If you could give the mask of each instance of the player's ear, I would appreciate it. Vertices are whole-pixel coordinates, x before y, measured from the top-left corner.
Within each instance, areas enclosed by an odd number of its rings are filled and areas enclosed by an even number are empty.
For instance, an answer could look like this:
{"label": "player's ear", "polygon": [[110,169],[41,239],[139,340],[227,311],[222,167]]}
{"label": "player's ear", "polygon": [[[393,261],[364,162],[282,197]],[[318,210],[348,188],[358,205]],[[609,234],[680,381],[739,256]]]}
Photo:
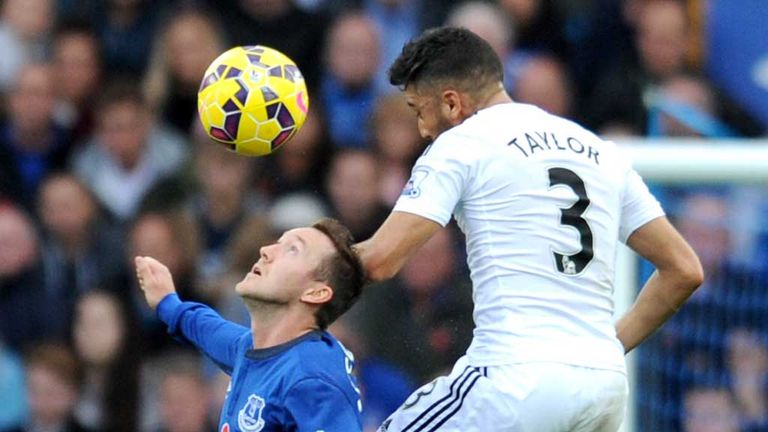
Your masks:
{"label": "player's ear", "polygon": [[449,119],[452,123],[461,121],[461,115],[463,107],[463,102],[459,93],[455,90],[448,89],[443,91],[442,95],[441,106],[442,113],[445,118]]}
{"label": "player's ear", "polygon": [[318,282],[310,288],[306,290],[302,295],[300,299],[303,302],[318,305],[326,303],[332,299],[333,295],[333,288],[322,282]]}

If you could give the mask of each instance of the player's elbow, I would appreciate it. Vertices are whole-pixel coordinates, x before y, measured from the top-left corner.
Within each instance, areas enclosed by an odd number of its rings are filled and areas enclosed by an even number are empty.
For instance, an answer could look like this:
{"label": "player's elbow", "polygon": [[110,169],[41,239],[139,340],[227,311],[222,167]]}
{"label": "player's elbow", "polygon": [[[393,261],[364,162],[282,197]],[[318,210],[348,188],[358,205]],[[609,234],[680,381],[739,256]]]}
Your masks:
{"label": "player's elbow", "polygon": [[395,276],[396,270],[388,266],[381,264],[383,265],[372,265],[366,268],[367,274],[367,278],[369,282],[378,282],[389,279]]}
{"label": "player's elbow", "polygon": [[686,297],[691,295],[704,281],[704,272],[698,256],[691,250],[690,253],[683,255],[676,260],[675,271],[678,281],[677,285],[686,295]]}
{"label": "player's elbow", "polygon": [[696,290],[704,281],[705,278],[703,269],[699,260],[697,256],[692,262],[691,262],[685,275],[686,284],[692,292]]}

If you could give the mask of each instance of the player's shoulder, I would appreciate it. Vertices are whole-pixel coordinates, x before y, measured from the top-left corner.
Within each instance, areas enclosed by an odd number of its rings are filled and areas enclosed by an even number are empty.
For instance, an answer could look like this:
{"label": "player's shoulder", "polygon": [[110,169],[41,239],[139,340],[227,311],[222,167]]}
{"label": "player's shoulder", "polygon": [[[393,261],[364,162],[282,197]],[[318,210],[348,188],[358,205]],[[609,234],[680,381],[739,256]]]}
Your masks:
{"label": "player's shoulder", "polygon": [[295,347],[292,354],[293,359],[296,363],[297,368],[308,375],[316,374],[320,372],[327,372],[336,370],[344,371],[344,362],[345,354],[344,349],[340,343],[331,334],[326,331],[316,331]]}
{"label": "player's shoulder", "polygon": [[348,380],[348,372],[354,367],[354,357],[336,338],[326,331],[319,331],[299,345],[292,352],[292,380],[295,385],[303,381],[310,383],[314,382],[318,385],[332,385],[340,388],[345,386]]}

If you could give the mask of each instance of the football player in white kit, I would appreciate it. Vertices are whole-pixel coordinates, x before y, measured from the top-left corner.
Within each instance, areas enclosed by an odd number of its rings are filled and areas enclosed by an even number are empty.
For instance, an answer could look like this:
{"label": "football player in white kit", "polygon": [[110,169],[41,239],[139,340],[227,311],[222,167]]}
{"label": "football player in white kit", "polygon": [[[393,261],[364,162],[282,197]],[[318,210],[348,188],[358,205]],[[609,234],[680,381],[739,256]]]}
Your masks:
{"label": "football player in white kit", "polygon": [[[392,213],[371,239],[357,245],[370,278],[380,280],[393,276],[413,253],[453,216],[464,233],[473,287],[475,329],[472,344],[450,374],[420,388],[382,424],[380,431],[414,432],[419,431],[617,431],[623,419],[628,392],[624,356],[674,314],[704,279],[697,256],[664,216],[663,210],[617,147],[572,122],[546,113],[537,107],[513,102],[502,86],[502,71],[499,59],[484,41],[465,29],[445,27],[432,29],[407,44],[390,69],[390,82],[404,90],[407,103],[415,111],[421,135],[433,141],[414,165],[412,175]],[[624,242],[657,267],[633,306],[616,324],[613,319],[614,264],[618,240]]]}

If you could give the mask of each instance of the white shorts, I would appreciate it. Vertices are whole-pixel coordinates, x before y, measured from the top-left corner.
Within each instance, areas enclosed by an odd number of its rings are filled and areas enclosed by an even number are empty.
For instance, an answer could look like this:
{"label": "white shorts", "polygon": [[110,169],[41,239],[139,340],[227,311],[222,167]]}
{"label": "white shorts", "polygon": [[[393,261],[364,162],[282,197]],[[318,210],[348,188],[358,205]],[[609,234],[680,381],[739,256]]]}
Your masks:
{"label": "white shorts", "polygon": [[380,427],[379,432],[427,432],[432,431],[489,432],[493,431],[548,432],[578,431],[591,432],[616,432],[623,421],[628,390],[626,375],[622,372],[587,368],[557,363],[527,363],[497,366],[479,367],[470,366],[465,356],[458,360],[450,376],[438,378],[415,391]]}

